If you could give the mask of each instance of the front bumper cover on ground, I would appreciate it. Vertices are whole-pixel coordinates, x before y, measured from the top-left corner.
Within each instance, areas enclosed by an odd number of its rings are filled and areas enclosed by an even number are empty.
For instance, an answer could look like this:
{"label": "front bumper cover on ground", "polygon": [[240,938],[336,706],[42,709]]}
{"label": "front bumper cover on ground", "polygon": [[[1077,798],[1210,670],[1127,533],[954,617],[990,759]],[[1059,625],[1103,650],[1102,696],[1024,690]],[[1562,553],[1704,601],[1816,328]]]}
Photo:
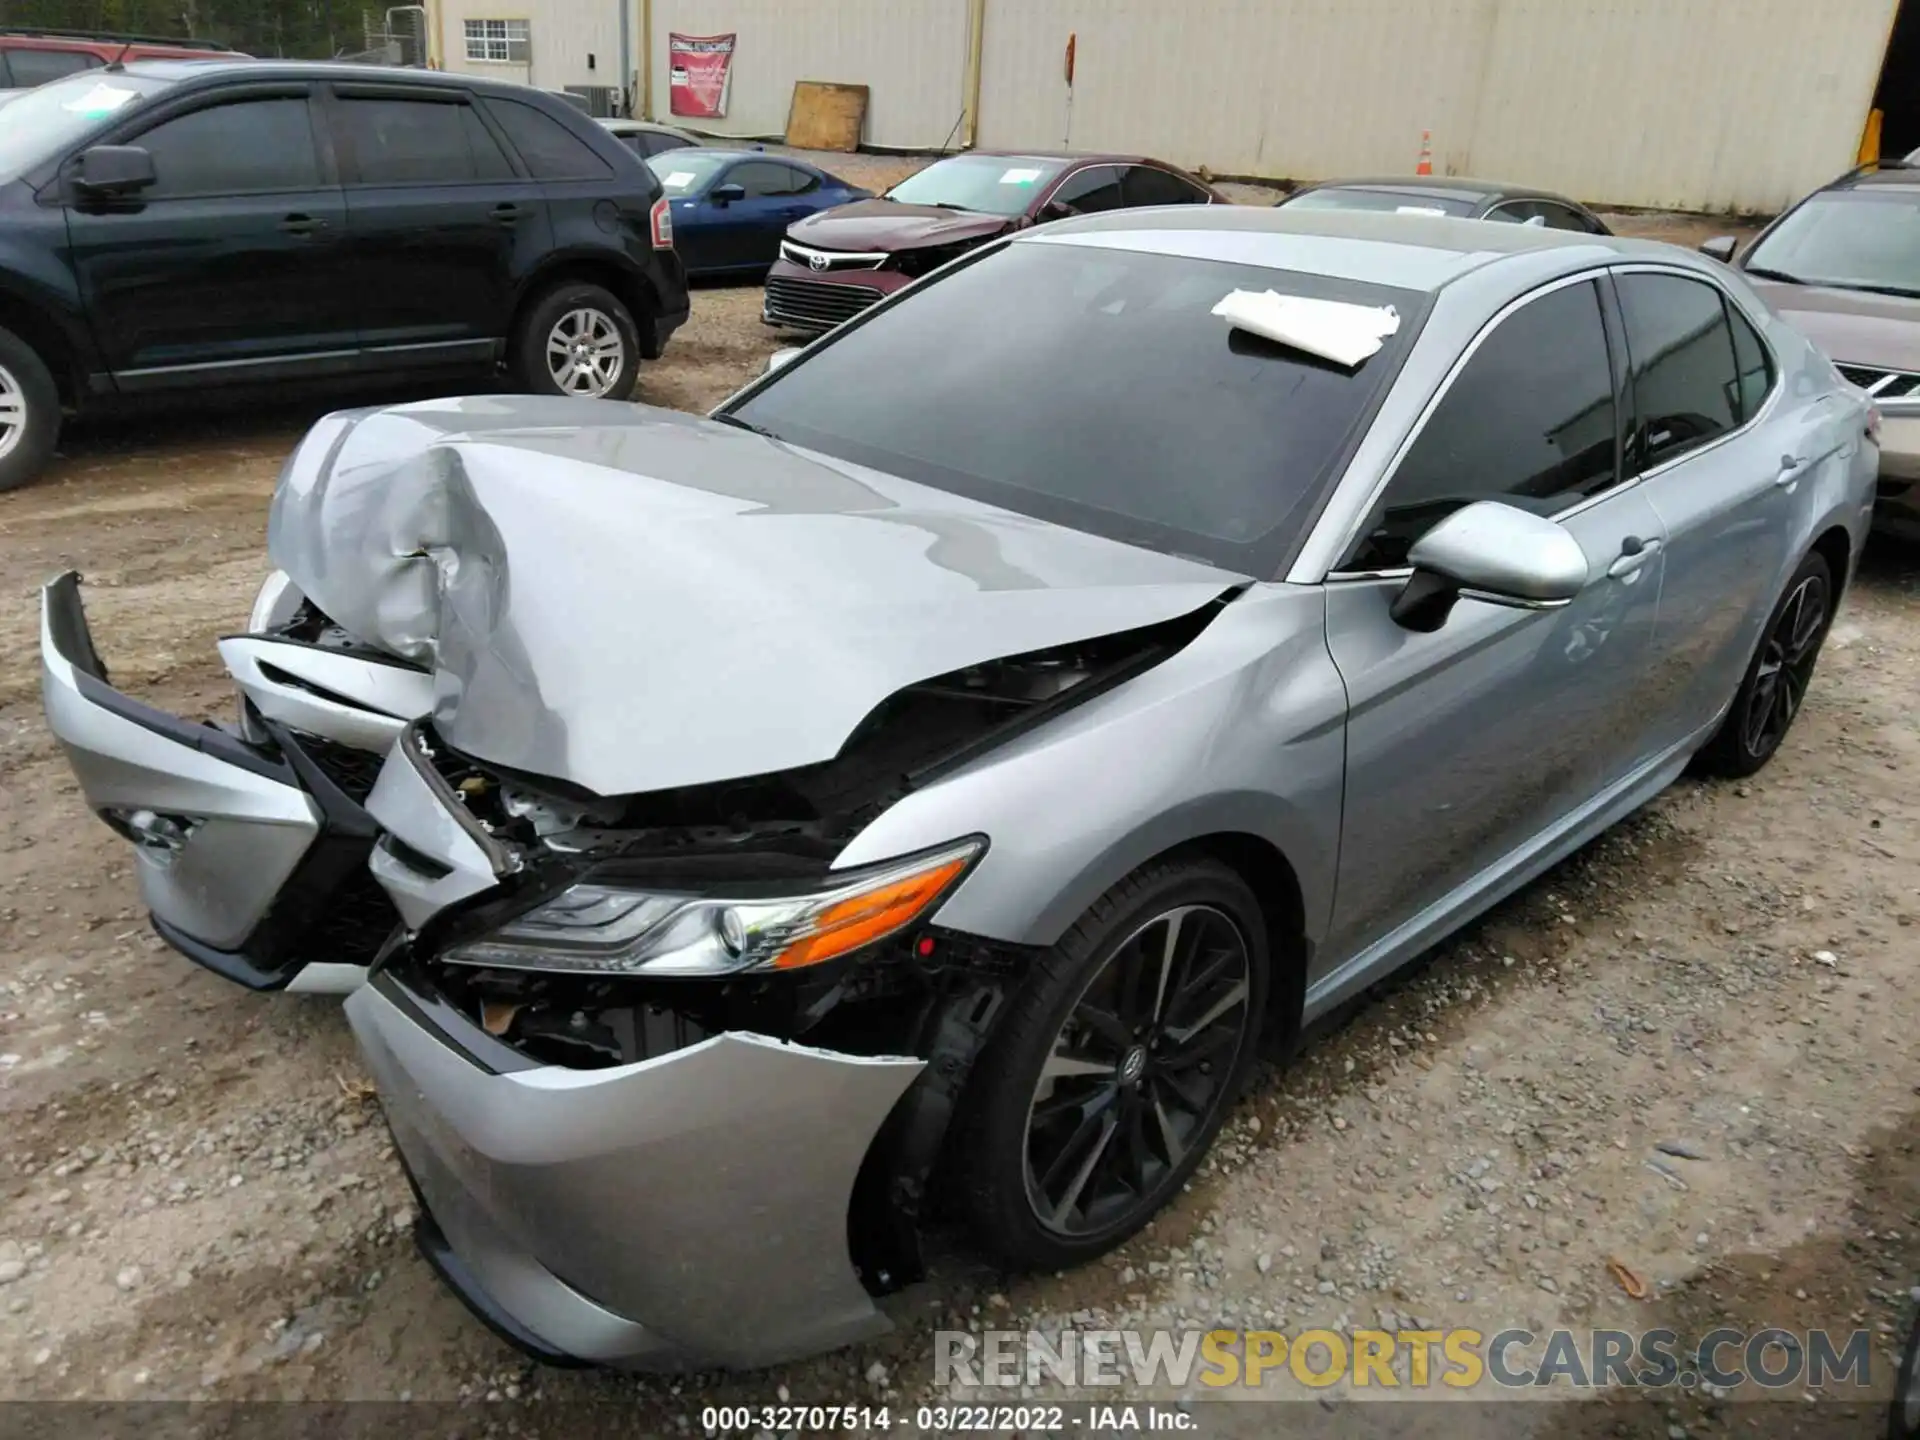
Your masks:
{"label": "front bumper cover on ground", "polygon": [[860,1057],[732,1032],[638,1064],[587,1071],[532,1065],[459,1016],[383,976],[348,1000],[347,1014],[376,1081],[395,1140],[431,1220],[427,1232],[454,1263],[436,1267],[490,1325],[537,1354],[640,1369],[757,1368],[857,1342],[890,1328],[853,1269],[846,1228],[854,1181],[876,1131],[925,1063],[913,1057]]}

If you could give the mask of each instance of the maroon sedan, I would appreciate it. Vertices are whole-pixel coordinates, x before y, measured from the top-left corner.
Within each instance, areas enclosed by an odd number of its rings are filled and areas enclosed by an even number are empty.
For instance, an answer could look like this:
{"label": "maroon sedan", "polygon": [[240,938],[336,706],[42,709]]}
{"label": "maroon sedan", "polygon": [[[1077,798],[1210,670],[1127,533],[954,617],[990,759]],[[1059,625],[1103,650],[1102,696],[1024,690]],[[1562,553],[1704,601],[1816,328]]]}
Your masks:
{"label": "maroon sedan", "polygon": [[1165,162],[1134,156],[972,152],[941,159],[874,199],[846,204],[808,217],[790,226],[766,282],[763,322],[783,328],[820,333],[857,314],[880,299],[970,249],[1002,234],[1064,216],[1127,208],[1181,204],[1227,203],[1224,197],[1193,176]]}

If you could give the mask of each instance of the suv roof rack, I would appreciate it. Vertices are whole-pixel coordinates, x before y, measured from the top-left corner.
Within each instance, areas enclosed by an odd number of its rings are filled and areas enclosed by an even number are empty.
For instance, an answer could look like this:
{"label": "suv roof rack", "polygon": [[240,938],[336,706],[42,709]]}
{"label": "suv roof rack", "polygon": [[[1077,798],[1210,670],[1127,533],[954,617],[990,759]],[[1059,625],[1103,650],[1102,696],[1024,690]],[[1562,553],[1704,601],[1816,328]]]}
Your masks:
{"label": "suv roof rack", "polygon": [[98,31],[75,28],[47,28],[0,26],[0,37],[8,36],[28,38],[67,39],[109,43],[160,45],[214,52],[230,52],[233,47],[214,41],[175,36],[165,36],[109,31]]}

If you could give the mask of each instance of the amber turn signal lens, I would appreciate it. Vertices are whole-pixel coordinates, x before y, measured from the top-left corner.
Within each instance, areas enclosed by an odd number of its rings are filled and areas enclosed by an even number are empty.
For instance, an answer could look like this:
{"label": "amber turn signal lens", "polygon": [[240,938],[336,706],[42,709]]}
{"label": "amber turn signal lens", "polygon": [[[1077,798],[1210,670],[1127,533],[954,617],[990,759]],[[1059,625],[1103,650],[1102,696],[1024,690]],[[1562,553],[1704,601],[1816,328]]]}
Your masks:
{"label": "amber turn signal lens", "polygon": [[840,901],[821,911],[811,924],[811,932],[783,951],[772,963],[772,968],[789,969],[817,964],[865,946],[908,925],[929,906],[966,867],[969,856],[949,860],[923,872]]}

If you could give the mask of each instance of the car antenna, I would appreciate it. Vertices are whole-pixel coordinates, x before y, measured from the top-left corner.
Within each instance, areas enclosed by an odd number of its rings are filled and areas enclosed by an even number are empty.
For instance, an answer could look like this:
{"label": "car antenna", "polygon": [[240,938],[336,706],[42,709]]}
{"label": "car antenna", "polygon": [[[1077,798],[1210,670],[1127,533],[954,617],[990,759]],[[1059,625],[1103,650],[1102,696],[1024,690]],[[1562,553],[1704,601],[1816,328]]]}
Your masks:
{"label": "car antenna", "polygon": [[124,68],[123,62],[133,47],[131,42],[125,42],[112,61],[104,68],[109,71],[123,72]]}

